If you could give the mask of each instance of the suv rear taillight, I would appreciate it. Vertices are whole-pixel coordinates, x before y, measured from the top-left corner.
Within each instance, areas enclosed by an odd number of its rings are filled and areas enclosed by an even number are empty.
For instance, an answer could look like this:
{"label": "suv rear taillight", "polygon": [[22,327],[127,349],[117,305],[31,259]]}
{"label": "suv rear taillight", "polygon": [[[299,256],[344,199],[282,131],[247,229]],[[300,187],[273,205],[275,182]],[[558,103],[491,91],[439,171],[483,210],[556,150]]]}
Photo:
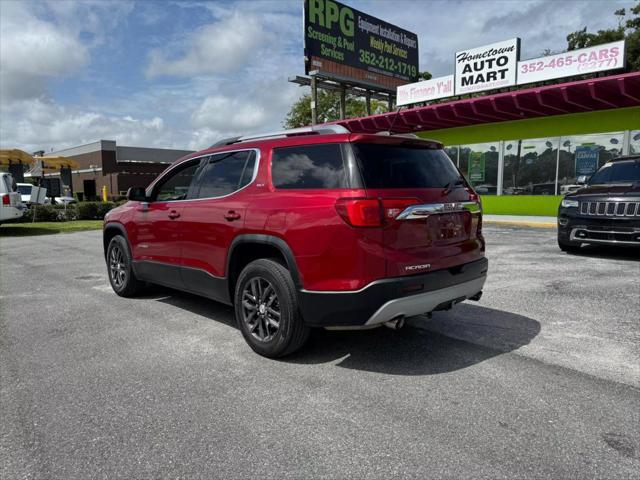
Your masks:
{"label": "suv rear taillight", "polygon": [[10,205],[10,198],[9,194],[2,194],[2,205]]}
{"label": "suv rear taillight", "polygon": [[342,198],[337,200],[336,205],[336,209],[345,222],[354,227],[380,227],[391,222],[406,208],[411,205],[418,204],[420,200],[413,198],[402,198],[382,199],[360,198],[356,199],[350,198]]}

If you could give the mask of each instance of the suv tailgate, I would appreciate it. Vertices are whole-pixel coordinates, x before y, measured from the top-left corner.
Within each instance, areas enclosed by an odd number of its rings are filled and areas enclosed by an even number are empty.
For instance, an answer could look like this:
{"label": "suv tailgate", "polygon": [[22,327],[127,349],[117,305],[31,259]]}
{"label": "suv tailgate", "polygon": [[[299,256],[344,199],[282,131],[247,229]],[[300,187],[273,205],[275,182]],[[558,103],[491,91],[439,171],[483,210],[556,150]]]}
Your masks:
{"label": "suv tailgate", "polygon": [[484,242],[479,231],[481,212],[477,197],[443,150],[416,145],[405,145],[354,143],[354,149],[368,197],[380,199],[383,205],[384,219],[383,236],[387,277],[393,277],[424,273],[467,263],[484,257]]}

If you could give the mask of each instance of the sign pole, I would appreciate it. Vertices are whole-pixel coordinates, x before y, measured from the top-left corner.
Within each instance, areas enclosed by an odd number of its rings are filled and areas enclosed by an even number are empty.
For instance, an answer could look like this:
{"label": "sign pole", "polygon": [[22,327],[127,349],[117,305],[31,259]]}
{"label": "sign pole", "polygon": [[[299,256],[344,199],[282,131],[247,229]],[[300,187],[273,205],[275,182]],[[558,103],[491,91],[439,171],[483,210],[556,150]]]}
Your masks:
{"label": "sign pole", "polygon": [[371,114],[371,95],[369,90],[367,90],[365,96],[366,112],[369,117]]}
{"label": "sign pole", "polygon": [[340,119],[345,119],[346,117],[346,92],[344,84],[341,84],[340,97]]}
{"label": "sign pole", "polygon": [[316,125],[318,123],[317,112],[317,80],[315,75],[311,75],[311,119],[312,125]]}
{"label": "sign pole", "polygon": [[393,95],[390,93],[389,92],[388,99],[388,110],[390,113],[393,109]]}

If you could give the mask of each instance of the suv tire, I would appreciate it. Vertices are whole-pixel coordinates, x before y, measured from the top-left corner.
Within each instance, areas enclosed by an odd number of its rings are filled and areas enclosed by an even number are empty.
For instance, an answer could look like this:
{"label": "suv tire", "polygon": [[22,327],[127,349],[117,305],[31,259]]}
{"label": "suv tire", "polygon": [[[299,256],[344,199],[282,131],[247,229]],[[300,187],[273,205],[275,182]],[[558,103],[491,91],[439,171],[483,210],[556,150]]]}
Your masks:
{"label": "suv tire", "polygon": [[566,242],[558,238],[558,245],[561,251],[568,253],[575,253],[579,251],[581,246],[581,243]]}
{"label": "suv tire", "polygon": [[145,284],[136,278],[132,268],[132,258],[128,243],[122,235],[115,235],[110,242],[107,251],[107,264],[109,280],[113,289],[117,295],[124,297],[130,297],[134,296],[140,292]]}
{"label": "suv tire", "polygon": [[265,357],[274,358],[282,357],[292,353],[302,347],[309,335],[310,329],[304,322],[299,311],[295,286],[289,270],[273,259],[259,259],[248,264],[240,273],[235,289],[234,300],[236,320],[245,340],[255,352]]}

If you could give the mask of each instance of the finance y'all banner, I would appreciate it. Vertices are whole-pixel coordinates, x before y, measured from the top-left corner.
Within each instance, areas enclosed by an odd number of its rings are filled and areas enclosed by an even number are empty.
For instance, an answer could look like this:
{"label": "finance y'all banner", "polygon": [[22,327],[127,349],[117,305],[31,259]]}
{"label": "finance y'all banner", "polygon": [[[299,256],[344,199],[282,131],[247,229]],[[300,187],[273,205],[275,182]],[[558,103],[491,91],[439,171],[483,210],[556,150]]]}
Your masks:
{"label": "finance y'all banner", "polygon": [[445,98],[453,95],[454,75],[445,76],[410,84],[402,85],[397,87],[397,99],[396,104],[400,106],[414,103],[430,101],[436,99]]}

